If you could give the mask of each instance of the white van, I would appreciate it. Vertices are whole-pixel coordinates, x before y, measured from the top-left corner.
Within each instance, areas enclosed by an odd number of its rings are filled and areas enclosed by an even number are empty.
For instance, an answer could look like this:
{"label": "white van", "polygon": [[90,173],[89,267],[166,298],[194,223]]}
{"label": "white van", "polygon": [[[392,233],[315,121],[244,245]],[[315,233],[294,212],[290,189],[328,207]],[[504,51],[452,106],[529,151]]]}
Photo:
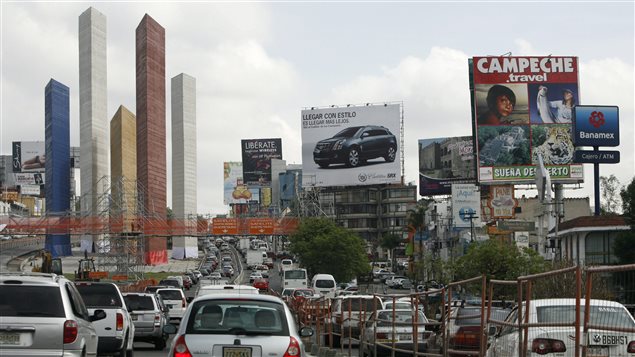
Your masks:
{"label": "white van", "polygon": [[311,287],[313,288],[315,292],[325,297],[331,298],[335,298],[336,294],[336,282],[334,278],[331,274],[316,274],[312,279],[311,283]]}

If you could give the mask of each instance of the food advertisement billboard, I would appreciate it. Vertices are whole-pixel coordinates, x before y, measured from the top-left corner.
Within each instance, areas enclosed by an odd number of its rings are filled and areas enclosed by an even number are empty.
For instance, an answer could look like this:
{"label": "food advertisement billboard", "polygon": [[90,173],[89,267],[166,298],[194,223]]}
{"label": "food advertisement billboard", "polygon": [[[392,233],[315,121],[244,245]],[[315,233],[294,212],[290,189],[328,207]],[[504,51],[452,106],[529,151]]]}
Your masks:
{"label": "food advertisement billboard", "polygon": [[273,139],[249,139],[241,140],[243,172],[243,177],[244,183],[250,186],[268,186],[271,182],[271,159],[282,159],[282,145],[280,137]]}
{"label": "food advertisement billboard", "polygon": [[520,184],[533,182],[539,155],[542,157],[553,182],[572,183],[584,181],[582,165],[573,163],[574,149],[572,138],[572,114],[574,106],[579,104],[578,77],[578,57],[511,57],[475,57],[470,60],[470,81],[473,105],[472,112],[475,131],[478,181],[483,184],[498,184],[505,183]]}
{"label": "food advertisement billboard", "polygon": [[243,177],[242,162],[224,162],[224,204],[242,204],[259,200],[259,188],[248,187],[243,181]]}
{"label": "food advertisement billboard", "polygon": [[45,143],[42,141],[35,141],[33,142],[12,142],[12,150],[13,172],[45,172]]}
{"label": "food advertisement billboard", "polygon": [[304,110],[301,112],[302,136],[303,186],[330,186],[369,185],[401,182],[400,131],[401,108],[399,103],[381,105],[351,106]]}
{"label": "food advertisement billboard", "polygon": [[418,143],[419,167],[419,194],[423,196],[438,195],[450,195],[452,184],[465,183],[475,183],[476,179],[473,150],[473,141],[471,136],[462,136],[460,137],[451,137],[427,139],[421,139]]}

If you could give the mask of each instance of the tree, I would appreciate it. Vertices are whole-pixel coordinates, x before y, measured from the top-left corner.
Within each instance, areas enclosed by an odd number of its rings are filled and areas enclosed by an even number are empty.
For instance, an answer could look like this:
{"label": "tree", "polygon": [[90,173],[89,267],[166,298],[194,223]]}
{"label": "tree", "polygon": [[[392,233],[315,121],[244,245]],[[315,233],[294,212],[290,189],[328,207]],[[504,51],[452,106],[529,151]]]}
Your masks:
{"label": "tree", "polygon": [[614,254],[618,259],[620,264],[632,264],[635,260],[635,176],[629,185],[621,190],[620,194],[622,201],[623,216],[627,224],[631,225],[631,229],[632,230],[620,233],[613,243],[613,250]]}
{"label": "tree", "polygon": [[393,233],[388,234],[384,235],[383,234],[380,242],[380,246],[385,249],[390,251],[390,255],[392,260],[392,266],[395,267],[395,259],[393,249],[399,247],[403,239],[400,235]]}
{"label": "tree", "polygon": [[601,206],[600,210],[602,215],[611,214],[616,214],[619,208],[620,198],[618,194],[620,183],[615,175],[611,174],[609,177],[603,176],[600,177],[601,199]]}
{"label": "tree", "polygon": [[308,218],[301,221],[296,232],[290,236],[290,251],[298,256],[302,264],[307,270],[310,276],[317,273],[325,273],[333,275],[336,280],[346,282],[359,275],[368,274],[370,269],[363,241],[357,234],[337,225],[331,220],[323,218]]}

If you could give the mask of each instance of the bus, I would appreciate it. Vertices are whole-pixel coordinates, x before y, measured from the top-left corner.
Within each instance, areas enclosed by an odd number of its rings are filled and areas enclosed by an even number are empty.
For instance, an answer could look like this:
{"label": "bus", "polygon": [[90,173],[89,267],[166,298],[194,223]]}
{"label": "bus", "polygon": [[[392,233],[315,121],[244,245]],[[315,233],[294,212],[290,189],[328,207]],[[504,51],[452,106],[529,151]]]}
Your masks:
{"label": "bus", "polygon": [[302,288],[308,288],[308,282],[307,273],[306,269],[297,268],[293,269],[283,270],[282,285],[281,290],[287,289]]}

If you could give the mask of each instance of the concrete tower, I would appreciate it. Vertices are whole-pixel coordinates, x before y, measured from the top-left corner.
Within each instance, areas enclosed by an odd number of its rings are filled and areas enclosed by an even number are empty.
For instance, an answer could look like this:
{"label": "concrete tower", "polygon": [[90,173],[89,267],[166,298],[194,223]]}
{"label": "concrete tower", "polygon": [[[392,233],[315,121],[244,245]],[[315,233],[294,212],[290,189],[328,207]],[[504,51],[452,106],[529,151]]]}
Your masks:
{"label": "concrete tower", "polygon": [[[137,167],[138,193],[142,196],[144,212],[138,212],[150,219],[166,219],[166,186],[167,182],[166,163],[165,83],[165,29],[146,13],[136,30],[136,86],[137,134]],[[158,264],[167,263],[166,238],[148,238],[145,243],[147,264]]]}
{"label": "concrete tower", "polygon": [[[46,193],[47,217],[67,217],[70,210],[70,98],[69,87],[61,83],[51,79],[45,89],[45,150],[46,154],[45,167],[46,178],[45,183]],[[64,228],[57,232],[49,229],[45,242],[45,248],[55,257],[72,255],[69,236]]]}
{"label": "concrete tower", "polygon": [[135,115],[123,106],[120,106],[110,122],[111,174],[111,189],[112,205],[111,212],[114,216],[123,220],[122,232],[127,232],[134,231],[132,224],[133,224],[136,213],[137,198],[136,189],[137,178],[136,131],[136,122]]}
{"label": "concrete tower", "polygon": [[[183,73],[171,79],[171,111],[172,133],[172,208],[175,220],[184,220],[190,229],[195,229],[196,225],[197,204],[196,133],[196,79]],[[179,259],[198,257],[197,237],[174,237],[172,251],[172,258]]]}
{"label": "concrete tower", "polygon": [[[109,207],[98,207],[107,205],[107,201],[102,198],[108,183],[104,177],[108,175],[108,129],[107,106],[107,69],[106,16],[95,9],[90,7],[79,16],[78,36],[79,42],[79,64],[80,140],[81,203],[82,216],[98,216]],[[92,247],[93,237],[88,234],[81,237],[82,250],[87,250]]]}

